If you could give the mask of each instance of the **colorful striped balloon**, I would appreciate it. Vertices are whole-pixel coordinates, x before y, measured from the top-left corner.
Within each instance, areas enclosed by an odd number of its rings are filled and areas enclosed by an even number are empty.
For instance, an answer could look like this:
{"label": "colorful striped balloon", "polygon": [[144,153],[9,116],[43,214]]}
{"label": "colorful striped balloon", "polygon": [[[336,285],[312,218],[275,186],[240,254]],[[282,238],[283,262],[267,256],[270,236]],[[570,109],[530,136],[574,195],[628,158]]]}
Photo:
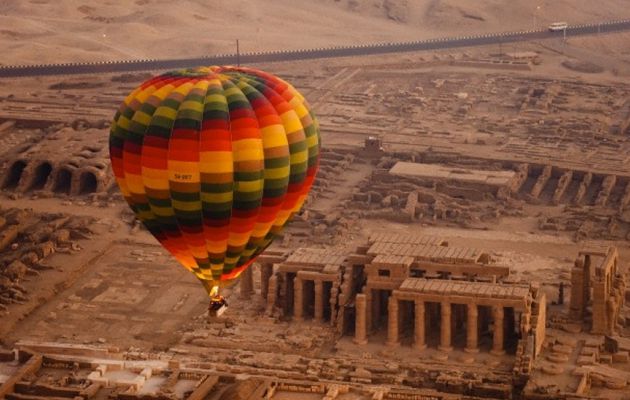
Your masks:
{"label": "colorful striped balloon", "polygon": [[312,185],[318,167],[320,141],[318,124],[303,96],[288,83],[270,74],[251,68],[214,66],[172,71],[148,80],[126,97],[115,116],[111,127],[109,144],[113,172],[122,193],[137,217],[168,251],[186,268],[195,274],[208,290],[226,285],[238,277],[271,242],[295,212],[300,210]]}

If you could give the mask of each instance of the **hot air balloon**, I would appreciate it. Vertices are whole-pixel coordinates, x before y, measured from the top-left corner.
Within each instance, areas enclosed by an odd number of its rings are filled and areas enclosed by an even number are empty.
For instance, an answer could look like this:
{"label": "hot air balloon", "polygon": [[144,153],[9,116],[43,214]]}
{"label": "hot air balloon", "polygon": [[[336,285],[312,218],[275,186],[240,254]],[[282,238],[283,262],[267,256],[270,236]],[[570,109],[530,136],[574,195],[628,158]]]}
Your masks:
{"label": "hot air balloon", "polygon": [[313,183],[319,162],[320,140],[318,123],[303,96],[293,86],[275,76],[253,68],[212,66],[172,71],[148,80],[127,96],[116,113],[110,129],[109,148],[113,172],[122,194],[137,217],[147,229],[180,263],[200,280],[212,298],[219,298],[219,289],[233,283],[239,276],[272,241],[303,204]]}

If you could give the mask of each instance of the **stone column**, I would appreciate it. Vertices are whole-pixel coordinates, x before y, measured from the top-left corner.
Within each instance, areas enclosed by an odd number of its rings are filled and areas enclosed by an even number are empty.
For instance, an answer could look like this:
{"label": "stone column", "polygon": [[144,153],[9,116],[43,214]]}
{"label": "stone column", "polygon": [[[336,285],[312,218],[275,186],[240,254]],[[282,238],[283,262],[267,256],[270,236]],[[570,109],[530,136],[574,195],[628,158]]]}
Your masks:
{"label": "stone column", "polygon": [[334,282],[331,287],[330,294],[328,301],[329,301],[330,313],[330,326],[336,326],[338,316],[337,303],[338,291],[337,282]]}
{"label": "stone column", "polygon": [[249,299],[254,292],[253,277],[252,266],[247,267],[241,274],[240,279],[240,299]]}
{"label": "stone column", "polygon": [[303,280],[296,276],[294,280],[294,308],[293,312],[295,321],[303,321],[303,308],[304,310],[303,301],[304,297],[303,292]]}
{"label": "stone column", "polygon": [[451,304],[447,302],[441,302],[441,343],[438,349],[442,351],[450,351],[453,349],[451,345]]}
{"label": "stone column", "polygon": [[272,274],[273,270],[273,264],[264,263],[260,265],[261,283],[261,297],[265,299],[267,298],[269,286],[269,280]]}
{"label": "stone column", "polygon": [[415,333],[415,337],[414,348],[418,350],[426,349],[425,336],[425,305],[424,301],[420,300],[415,300],[415,327],[414,329]]}
{"label": "stone column", "polygon": [[503,341],[504,343],[504,310],[502,306],[493,306],[493,344],[492,348],[491,353],[496,355],[500,355],[504,354]]}
{"label": "stone column", "polygon": [[276,275],[272,275],[268,281],[267,305],[266,311],[268,315],[272,315],[273,311],[277,298],[277,281],[278,277]]}
{"label": "stone column", "polygon": [[314,319],[317,321],[322,321],[323,319],[323,282],[320,280],[314,280]]}
{"label": "stone column", "polygon": [[355,298],[355,310],[356,314],[355,319],[355,336],[354,343],[361,345],[367,344],[367,303],[366,294],[357,294]]}
{"label": "stone column", "polygon": [[366,331],[368,335],[372,331],[373,323],[373,305],[374,297],[370,288],[365,287],[363,291],[366,297]]}
{"label": "stone column", "polygon": [[473,303],[469,303],[467,306],[467,343],[465,351],[471,353],[476,353],[479,351],[478,344],[478,310],[477,305]]}
{"label": "stone column", "polygon": [[388,300],[388,333],[387,346],[399,346],[399,310],[398,299],[391,294]]}

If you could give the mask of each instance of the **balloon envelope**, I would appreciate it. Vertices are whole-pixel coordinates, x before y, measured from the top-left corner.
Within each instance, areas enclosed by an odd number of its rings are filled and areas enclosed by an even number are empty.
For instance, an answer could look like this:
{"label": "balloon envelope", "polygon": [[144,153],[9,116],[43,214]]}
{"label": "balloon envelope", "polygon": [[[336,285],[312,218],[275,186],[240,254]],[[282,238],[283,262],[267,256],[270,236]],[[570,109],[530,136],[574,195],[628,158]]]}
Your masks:
{"label": "balloon envelope", "polygon": [[228,285],[267,247],[294,213],[301,208],[312,185],[318,165],[320,140],[318,124],[303,96],[288,83],[270,74],[250,68],[232,67],[201,67],[169,72],[148,80],[129,94],[114,117],[109,140],[112,168],[121,192],[140,221],[179,262],[198,277],[210,293],[211,288]]}

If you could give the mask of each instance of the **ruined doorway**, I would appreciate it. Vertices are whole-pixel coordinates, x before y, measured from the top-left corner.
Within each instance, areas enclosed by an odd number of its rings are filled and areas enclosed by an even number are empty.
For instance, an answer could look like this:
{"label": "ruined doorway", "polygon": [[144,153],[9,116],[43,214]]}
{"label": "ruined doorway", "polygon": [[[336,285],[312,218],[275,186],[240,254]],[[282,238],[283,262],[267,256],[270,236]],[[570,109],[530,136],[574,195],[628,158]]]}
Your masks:
{"label": "ruined doorway", "polygon": [[348,305],[344,306],[343,321],[343,335],[354,336],[356,328],[356,308],[354,302],[352,305]]}
{"label": "ruined doorway", "polygon": [[432,348],[436,348],[440,345],[441,341],[441,304],[436,302],[425,302],[425,332],[426,336],[425,339],[427,346]]}
{"label": "ruined doorway", "polygon": [[303,279],[303,309],[304,307],[303,315],[304,319],[313,318],[314,316],[315,289],[313,280]]}
{"label": "ruined doorway", "polygon": [[388,317],[388,303],[391,292],[390,290],[374,289],[373,288],[372,293],[373,294],[371,311],[372,311],[372,329],[375,333],[382,330],[386,332]]}
{"label": "ruined doorway", "polygon": [[93,173],[89,172],[85,172],[80,175],[79,190],[79,194],[87,194],[96,192],[98,183],[96,177]]}
{"label": "ruined doorway", "polygon": [[453,303],[451,306],[451,315],[452,320],[451,324],[452,330],[452,336],[451,340],[453,348],[460,348],[462,349],[466,347],[467,331],[467,324],[468,310],[466,304],[459,304]]}
{"label": "ruined doorway", "polygon": [[520,330],[516,328],[520,326],[520,313],[515,313],[514,307],[506,307],[504,310],[505,314],[504,321],[504,346],[506,353],[511,354],[515,354],[517,345],[520,338]]}
{"label": "ruined doorway", "polygon": [[10,168],[8,173],[3,184],[3,189],[13,189],[18,186],[22,176],[24,170],[26,166],[25,162],[20,160],[15,162]]}
{"label": "ruined doorway", "polygon": [[294,273],[285,273],[284,275],[285,283],[284,287],[285,289],[284,294],[283,307],[285,315],[294,315],[294,281],[296,274]]}
{"label": "ruined doorway", "polygon": [[413,344],[415,337],[415,302],[408,300],[399,300],[399,339],[401,344],[410,346]]}
{"label": "ruined doorway", "polygon": [[492,347],[493,339],[492,323],[493,323],[492,311],[492,307],[488,306],[478,305],[478,330],[479,334],[478,338],[479,348],[484,351],[489,352]]}
{"label": "ruined doorway", "polygon": [[69,170],[65,169],[60,169],[57,174],[54,188],[54,192],[59,193],[63,193],[68,194],[70,193],[72,178],[72,174]]}
{"label": "ruined doorway", "polygon": [[354,293],[361,293],[362,290],[366,283],[367,279],[364,272],[364,265],[352,265],[352,275],[353,289]]}
{"label": "ruined doorway", "polygon": [[36,168],[32,182],[29,189],[32,190],[40,190],[44,188],[49,178],[52,171],[52,167],[50,163],[46,162],[41,164]]}

